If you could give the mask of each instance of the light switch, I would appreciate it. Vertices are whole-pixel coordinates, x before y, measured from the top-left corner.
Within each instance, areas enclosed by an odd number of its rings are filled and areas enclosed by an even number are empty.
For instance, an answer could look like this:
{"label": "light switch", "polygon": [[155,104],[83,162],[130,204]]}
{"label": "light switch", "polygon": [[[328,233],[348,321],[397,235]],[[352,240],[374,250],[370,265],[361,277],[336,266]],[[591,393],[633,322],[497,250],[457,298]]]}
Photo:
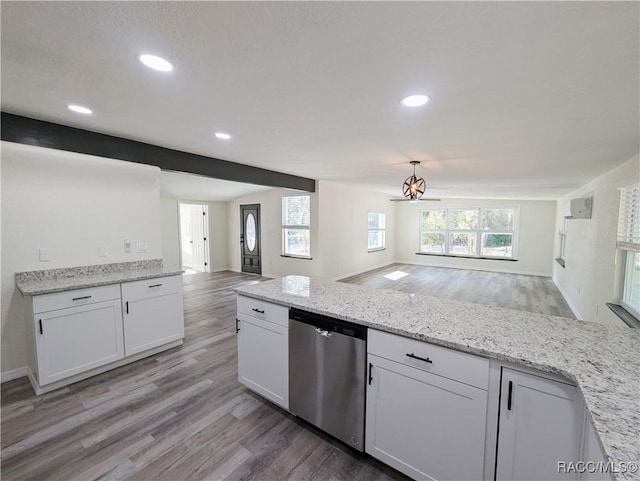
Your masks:
{"label": "light switch", "polygon": [[148,252],[149,247],[148,243],[144,242],[137,242],[136,247],[136,251],[139,253],[143,253]]}
{"label": "light switch", "polygon": [[51,248],[40,248],[39,251],[39,258],[40,262],[44,262],[51,261]]}
{"label": "light switch", "polygon": [[98,256],[101,257],[106,257],[108,254],[108,249],[107,245],[99,245],[98,248]]}
{"label": "light switch", "polygon": [[131,242],[129,239],[125,239],[124,242],[124,251],[126,252],[130,252],[131,250]]}

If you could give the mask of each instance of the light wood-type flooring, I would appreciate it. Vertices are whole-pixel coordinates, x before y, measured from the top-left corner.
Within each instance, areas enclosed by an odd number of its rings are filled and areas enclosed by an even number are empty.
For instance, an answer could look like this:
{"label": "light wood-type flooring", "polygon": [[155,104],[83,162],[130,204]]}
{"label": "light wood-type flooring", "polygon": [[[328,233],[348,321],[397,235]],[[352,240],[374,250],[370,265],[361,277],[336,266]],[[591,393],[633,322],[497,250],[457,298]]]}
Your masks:
{"label": "light wood-type flooring", "polygon": [[[237,358],[235,332],[235,287],[265,280],[261,277],[230,272],[184,276],[186,339],[182,346],[38,397],[33,392],[26,378],[3,383],[1,391],[1,475],[3,480],[81,480],[104,479],[166,480],[251,480],[407,480],[404,476],[367,456],[361,455],[250,392],[237,382]],[[567,316],[571,313],[549,279],[394,264],[345,281],[383,288],[389,288]],[[398,281],[389,281],[381,276],[399,270],[411,274]]]}
{"label": "light wood-type flooring", "polygon": [[[358,275],[342,279],[340,281],[377,288],[389,289],[462,301],[483,304],[552,315],[574,319],[575,317],[558,289],[550,278],[545,277],[489,272],[413,265],[396,263]],[[395,281],[384,277],[398,271],[409,274]]]}

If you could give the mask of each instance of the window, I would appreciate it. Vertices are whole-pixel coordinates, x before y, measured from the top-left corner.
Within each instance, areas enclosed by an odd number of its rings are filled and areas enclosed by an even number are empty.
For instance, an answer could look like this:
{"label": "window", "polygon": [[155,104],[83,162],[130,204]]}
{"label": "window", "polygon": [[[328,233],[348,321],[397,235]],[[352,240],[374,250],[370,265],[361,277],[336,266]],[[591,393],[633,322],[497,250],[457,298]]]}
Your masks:
{"label": "window", "polygon": [[555,259],[562,267],[565,267],[566,259],[566,251],[567,229],[567,224],[568,220],[565,218],[563,218],[561,227],[559,231],[559,257]]}
{"label": "window", "polygon": [[458,209],[426,210],[421,212],[420,223],[420,253],[471,257],[515,259],[515,228],[516,208],[475,208],[471,209]]}
{"label": "window", "polygon": [[634,316],[640,320],[640,183],[632,186],[621,189],[618,225],[617,248],[623,251],[625,258],[623,284],[621,299],[622,306]]}
{"label": "window", "polygon": [[305,196],[282,197],[282,235],[283,255],[290,256],[310,258],[310,196]]}
{"label": "window", "polygon": [[385,249],[385,213],[368,212],[368,251],[370,252]]}

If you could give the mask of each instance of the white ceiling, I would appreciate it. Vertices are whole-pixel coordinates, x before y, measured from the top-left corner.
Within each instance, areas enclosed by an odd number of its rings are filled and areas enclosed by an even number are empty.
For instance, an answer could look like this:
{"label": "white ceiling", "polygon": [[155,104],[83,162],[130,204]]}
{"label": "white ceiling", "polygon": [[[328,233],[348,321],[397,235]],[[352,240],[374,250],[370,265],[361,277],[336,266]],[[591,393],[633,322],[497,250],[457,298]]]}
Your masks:
{"label": "white ceiling", "polygon": [[[424,161],[417,172],[427,178],[429,196],[557,198],[639,153],[639,2],[2,2],[2,110],[311,178],[353,182],[395,195],[410,172],[409,159]],[[142,52],[159,54],[172,62],[176,70],[169,74],[156,73],[142,66],[135,57]],[[427,106],[411,110],[398,104],[401,97],[418,91],[432,97]],[[76,115],[64,107],[72,102],[93,108],[92,117]],[[226,131],[234,136],[229,142],[214,138],[213,131]]]}
{"label": "white ceiling", "polygon": [[228,201],[238,197],[271,189],[269,187],[228,181],[201,176],[176,172],[162,171],[160,178],[160,191],[161,197],[184,200],[207,201]]}

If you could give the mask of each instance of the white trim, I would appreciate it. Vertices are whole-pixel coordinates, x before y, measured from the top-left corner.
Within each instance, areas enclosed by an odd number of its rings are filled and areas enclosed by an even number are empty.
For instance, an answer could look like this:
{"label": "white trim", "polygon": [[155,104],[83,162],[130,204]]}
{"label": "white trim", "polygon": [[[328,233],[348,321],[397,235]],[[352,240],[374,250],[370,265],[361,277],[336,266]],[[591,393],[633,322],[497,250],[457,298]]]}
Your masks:
{"label": "white trim", "polygon": [[556,281],[552,276],[552,280],[554,284],[558,289],[565,301],[576,318],[577,319],[584,319],[577,308],[571,301],[569,296],[564,292],[562,288]]}
{"label": "white trim", "polygon": [[28,376],[29,370],[27,366],[14,369],[1,373],[0,378],[0,383],[4,383],[9,381],[23,377]]}
{"label": "white trim", "polygon": [[[489,269],[476,267],[448,265],[432,264],[421,263],[414,260],[396,260],[394,263],[406,264],[430,267],[465,270],[502,273],[520,275],[525,275],[550,278],[552,276],[547,272],[527,271],[493,268]],[[487,258],[452,256],[439,256],[435,255],[432,257],[452,259],[478,260],[481,261],[494,261],[503,262],[503,258]],[[416,254],[416,257],[429,257],[428,255]],[[516,263],[512,260],[508,259],[504,262],[511,263]]]}
{"label": "white trim", "polygon": [[328,279],[327,280],[331,281],[335,281],[364,273],[373,270],[382,268],[399,262],[388,262],[374,266],[369,267],[348,273],[339,275]]}

